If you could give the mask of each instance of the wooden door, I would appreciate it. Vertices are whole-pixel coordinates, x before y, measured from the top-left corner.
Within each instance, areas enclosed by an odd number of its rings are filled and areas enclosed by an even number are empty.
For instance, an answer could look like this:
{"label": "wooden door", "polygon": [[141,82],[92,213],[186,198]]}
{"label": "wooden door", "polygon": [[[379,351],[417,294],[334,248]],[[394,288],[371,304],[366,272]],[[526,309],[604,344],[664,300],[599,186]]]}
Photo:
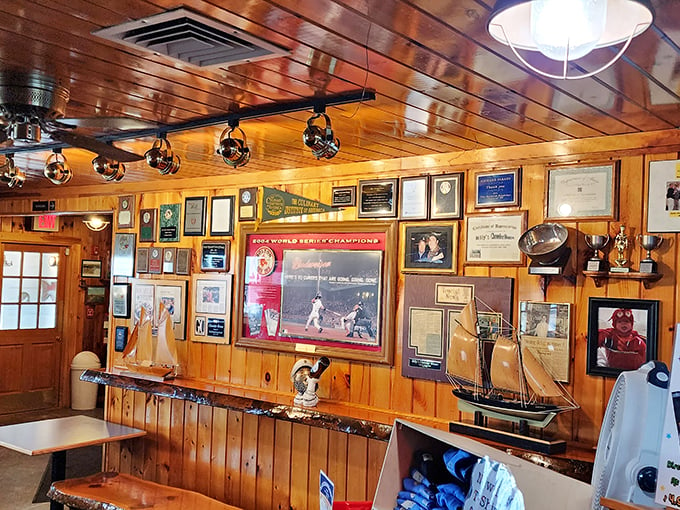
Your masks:
{"label": "wooden door", "polygon": [[0,273],[0,414],[50,408],[58,406],[59,383],[62,366],[61,328],[63,309],[63,280],[65,260],[63,247],[22,244],[0,244],[0,259],[3,263]]}

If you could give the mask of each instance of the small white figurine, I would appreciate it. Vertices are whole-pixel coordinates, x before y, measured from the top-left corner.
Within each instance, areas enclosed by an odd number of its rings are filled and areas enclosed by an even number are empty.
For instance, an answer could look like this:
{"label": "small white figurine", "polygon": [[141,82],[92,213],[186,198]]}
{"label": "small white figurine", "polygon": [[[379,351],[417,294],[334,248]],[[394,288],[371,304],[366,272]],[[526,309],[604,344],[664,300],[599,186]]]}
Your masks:
{"label": "small white figurine", "polygon": [[330,360],[325,356],[318,359],[314,365],[310,360],[304,359],[298,360],[293,366],[290,374],[290,378],[297,393],[294,399],[294,404],[300,406],[311,407],[316,406],[319,400],[316,392],[318,387],[318,382],[323,372],[327,369],[330,364]]}

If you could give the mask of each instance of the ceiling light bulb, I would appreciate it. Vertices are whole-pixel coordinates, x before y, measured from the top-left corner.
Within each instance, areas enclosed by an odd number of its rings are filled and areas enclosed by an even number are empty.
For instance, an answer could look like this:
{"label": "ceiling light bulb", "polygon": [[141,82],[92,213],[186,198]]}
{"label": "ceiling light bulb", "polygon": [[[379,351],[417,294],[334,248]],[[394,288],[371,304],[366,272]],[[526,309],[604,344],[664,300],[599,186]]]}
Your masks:
{"label": "ceiling light bulb", "polygon": [[595,48],[604,31],[607,12],[607,0],[572,0],[568,2],[561,0],[533,0],[531,4],[531,35],[539,51],[548,58],[559,61],[580,59]]}

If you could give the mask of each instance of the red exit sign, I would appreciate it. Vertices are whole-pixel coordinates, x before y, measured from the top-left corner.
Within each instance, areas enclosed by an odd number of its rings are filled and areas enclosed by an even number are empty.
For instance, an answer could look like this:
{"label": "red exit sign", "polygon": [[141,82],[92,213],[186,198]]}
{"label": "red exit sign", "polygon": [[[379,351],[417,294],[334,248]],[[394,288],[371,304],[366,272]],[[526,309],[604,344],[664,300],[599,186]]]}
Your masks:
{"label": "red exit sign", "polygon": [[32,217],[32,226],[31,230],[36,231],[59,232],[58,221],[57,216],[53,214],[45,214]]}

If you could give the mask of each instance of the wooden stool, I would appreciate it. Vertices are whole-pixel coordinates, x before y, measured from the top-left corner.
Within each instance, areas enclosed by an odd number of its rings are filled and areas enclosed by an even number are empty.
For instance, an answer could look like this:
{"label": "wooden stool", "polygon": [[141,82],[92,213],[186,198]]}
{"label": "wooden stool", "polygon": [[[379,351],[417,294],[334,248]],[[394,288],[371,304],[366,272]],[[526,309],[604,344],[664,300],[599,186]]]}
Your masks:
{"label": "wooden stool", "polygon": [[54,501],[76,509],[87,510],[127,510],[143,508],[150,510],[239,510],[238,508],[218,501],[196,492],[163,485],[137,478],[129,475],[112,472],[107,472],[85,477],[53,482],[48,492],[48,497]]}

